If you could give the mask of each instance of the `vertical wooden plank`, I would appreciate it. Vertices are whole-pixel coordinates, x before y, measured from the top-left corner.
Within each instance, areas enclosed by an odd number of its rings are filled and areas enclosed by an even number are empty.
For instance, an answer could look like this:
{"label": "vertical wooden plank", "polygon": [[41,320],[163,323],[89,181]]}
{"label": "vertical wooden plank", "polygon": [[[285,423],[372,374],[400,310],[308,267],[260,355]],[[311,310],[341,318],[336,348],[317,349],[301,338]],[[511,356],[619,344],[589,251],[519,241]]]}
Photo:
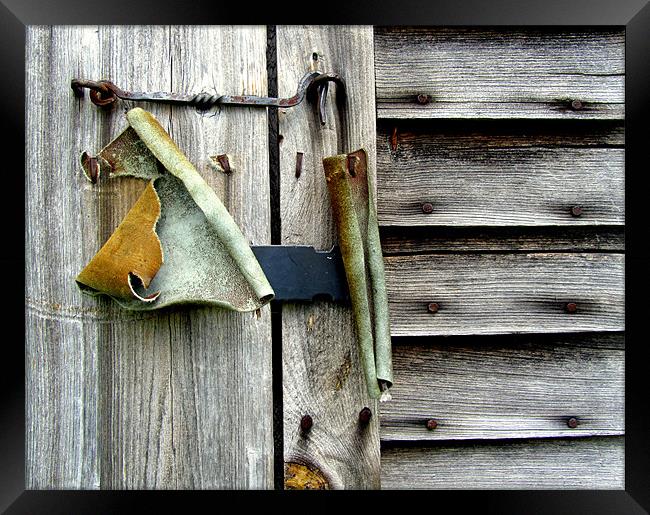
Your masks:
{"label": "vertical wooden plank", "polygon": [[46,488],[99,488],[98,443],[97,439],[98,363],[96,333],[83,320],[97,317],[100,313],[93,301],[79,294],[73,278],[98,243],[97,232],[88,222],[96,218],[96,207],[90,185],[79,173],[78,156],[81,149],[96,142],[102,130],[103,115],[90,102],[80,103],[73,96],[69,86],[71,77],[98,74],[100,57],[99,28],[91,26],[81,28],[32,26],[27,28],[26,49],[26,274],[26,487],[31,489]]}
{"label": "vertical wooden plank", "polygon": [[[161,312],[137,313],[125,311],[109,299],[100,299],[98,303],[105,318],[96,328],[100,355],[100,414],[101,489],[183,487],[184,483],[177,473],[173,436],[173,393],[170,385],[172,373],[171,355],[174,342],[171,329],[173,315],[171,311]],[[102,61],[99,76],[109,79],[125,89],[135,91],[168,91],[171,86],[170,28],[161,26],[106,26],[101,28]],[[107,240],[144,189],[145,183],[133,177],[102,182],[94,190],[99,210],[95,223],[99,227],[101,244]],[[119,102],[105,117],[106,128],[101,139],[93,142],[88,150],[94,154],[127,126],[124,113],[136,104]],[[171,112],[170,106],[148,103],[145,107],[168,129]],[[96,248],[84,257],[86,262],[97,252]]]}
{"label": "vertical wooden plank", "polygon": [[[186,474],[198,476],[192,487],[256,489],[273,488],[273,466],[272,353],[270,308],[267,304],[259,313],[236,313],[215,308],[195,309],[187,312],[187,320],[180,318],[174,321],[173,371],[172,378],[175,440],[186,444],[179,458]],[[270,244],[270,232],[267,112],[262,108],[224,107],[219,111],[203,114],[193,109],[175,107],[172,114],[170,134],[197,166],[203,176],[223,201],[249,241],[255,245]],[[173,27],[171,34],[172,64],[172,91],[204,91],[242,95],[267,95],[266,27],[208,27]],[[210,166],[210,156],[229,154],[233,172],[228,175]]]}
{"label": "vertical wooden plank", "polygon": [[[109,78],[125,89],[147,91],[168,90],[192,92],[214,88],[223,93],[265,94],[266,90],[265,29],[213,27],[120,27],[42,29],[32,54],[39,64],[32,75],[33,115],[29,122],[28,167],[46,180],[27,178],[31,209],[28,213],[28,311],[34,314],[28,321],[28,410],[30,414],[28,470],[33,487],[164,488],[272,488],[272,416],[270,315],[268,307],[258,313],[238,314],[200,307],[177,308],[151,313],[128,313],[107,300],[90,299],[78,293],[73,279],[120,222],[144,187],[144,182],[128,178],[91,185],[82,176],[76,161],[81,150],[97,151],[123,129],[129,103],[119,102],[113,110],[102,112],[88,101],[73,100],[68,83],[73,76]],[[224,201],[245,234],[255,244],[269,244],[267,123],[265,110],[233,108],[201,114],[191,108],[146,104]],[[231,152],[239,163],[231,177],[220,176],[208,164],[208,155]],[[41,102],[37,95],[53,90],[55,101]]]}
{"label": "vertical wooden plank", "polygon": [[[282,322],[285,488],[320,485],[332,488],[380,488],[380,458],[377,403],[369,399],[359,361],[358,347],[353,328],[351,309],[347,305],[319,301],[306,304],[283,304]],[[365,147],[369,157],[369,174],[376,175],[376,129],[374,93],[373,31],[371,27],[315,27],[283,26],[277,28],[278,76],[279,96],[286,97],[294,95],[299,78],[312,68],[341,74],[348,89],[347,142],[340,141],[343,132],[334,110],[334,97],[331,91],[326,126],[321,127],[313,106],[306,102],[297,107],[279,111],[282,244],[310,244],[319,249],[329,249],[335,242],[335,232],[322,163],[324,157]],[[359,425],[358,414],[367,405],[373,412],[371,423],[365,428]],[[313,418],[313,426],[307,434],[300,429],[301,418],[308,414]],[[302,173],[296,178],[296,153],[303,153]]]}

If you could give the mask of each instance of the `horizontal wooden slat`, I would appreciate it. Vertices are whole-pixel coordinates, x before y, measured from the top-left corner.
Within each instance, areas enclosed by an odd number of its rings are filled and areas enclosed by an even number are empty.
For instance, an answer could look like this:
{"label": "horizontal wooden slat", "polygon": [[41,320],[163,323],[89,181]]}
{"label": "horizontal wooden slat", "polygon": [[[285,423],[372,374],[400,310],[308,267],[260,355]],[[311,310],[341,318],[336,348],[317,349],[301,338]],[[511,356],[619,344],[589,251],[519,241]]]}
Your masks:
{"label": "horizontal wooden slat", "polygon": [[[523,29],[390,27],[375,29],[375,59],[378,118],[526,118],[613,119],[624,118],[624,28],[527,28]],[[429,95],[431,101],[423,105],[416,101],[417,95]],[[573,100],[582,101],[582,108],[577,110],[570,106]]]}
{"label": "horizontal wooden slat", "polygon": [[592,438],[527,440],[511,442],[498,442],[466,443],[420,447],[390,447],[382,450],[382,489],[624,489],[624,437],[594,437]]}
{"label": "horizontal wooden slat", "polygon": [[386,255],[446,252],[609,252],[623,252],[625,245],[623,227],[600,226],[588,227],[518,227],[514,228],[488,227],[473,228],[469,227],[446,228],[442,227],[383,227],[380,231],[383,251]]}
{"label": "horizontal wooden slat", "polygon": [[[536,254],[462,254],[389,256],[385,258],[388,296],[390,302],[391,328],[393,336],[457,335],[461,334],[542,333],[602,331],[620,331],[624,329],[624,256],[619,254],[540,253]],[[426,307],[433,302],[440,304],[438,312],[432,315]],[[566,303],[577,303],[577,311],[569,314],[565,309]]]}
{"label": "horizontal wooden slat", "polygon": [[[451,339],[435,338],[429,341],[394,345],[393,362],[395,378],[391,402],[381,403],[381,440],[424,440],[525,438],[569,436],[624,435],[624,342],[622,333],[588,333],[579,335],[470,337]],[[434,430],[427,429],[426,421],[433,418],[438,424]],[[579,421],[576,428],[569,428],[568,421],[573,416]]]}
{"label": "horizontal wooden slat", "polygon": [[[419,126],[409,129],[384,127],[378,136],[378,215],[381,226],[575,226],[624,224],[624,152],[620,127],[612,127],[607,132],[578,134],[565,131],[565,146],[550,132],[533,134],[502,131],[491,133],[458,130],[447,134]],[[579,206],[583,211],[577,217],[571,210]],[[422,205],[431,203],[431,212],[424,212]]]}

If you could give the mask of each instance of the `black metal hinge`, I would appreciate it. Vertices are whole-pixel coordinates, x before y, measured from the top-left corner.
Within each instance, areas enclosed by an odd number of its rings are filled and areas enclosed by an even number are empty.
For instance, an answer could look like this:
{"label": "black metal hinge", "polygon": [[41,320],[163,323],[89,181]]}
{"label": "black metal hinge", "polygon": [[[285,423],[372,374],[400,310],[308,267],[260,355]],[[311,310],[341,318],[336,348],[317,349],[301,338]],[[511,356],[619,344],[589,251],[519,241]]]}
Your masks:
{"label": "black metal hinge", "polygon": [[344,301],[349,299],[348,287],[342,260],[338,247],[334,247],[329,251],[318,251],[310,246],[297,246],[272,245],[268,246],[252,246],[252,249],[275,293],[275,300],[288,301],[311,301],[319,298],[330,299],[334,301]]}

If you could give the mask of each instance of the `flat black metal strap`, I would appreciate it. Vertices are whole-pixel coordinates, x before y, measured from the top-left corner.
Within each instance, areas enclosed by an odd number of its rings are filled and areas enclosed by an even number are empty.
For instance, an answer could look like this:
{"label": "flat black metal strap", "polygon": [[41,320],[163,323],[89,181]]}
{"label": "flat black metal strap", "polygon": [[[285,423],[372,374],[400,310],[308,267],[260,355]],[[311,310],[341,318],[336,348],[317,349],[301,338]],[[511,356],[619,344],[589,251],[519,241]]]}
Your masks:
{"label": "flat black metal strap", "polygon": [[318,251],[310,246],[295,246],[274,245],[270,246],[253,246],[252,249],[275,292],[275,300],[288,301],[311,301],[317,298],[325,298],[337,301],[344,301],[349,299],[347,282],[341,256],[338,247],[334,247],[329,251]]}

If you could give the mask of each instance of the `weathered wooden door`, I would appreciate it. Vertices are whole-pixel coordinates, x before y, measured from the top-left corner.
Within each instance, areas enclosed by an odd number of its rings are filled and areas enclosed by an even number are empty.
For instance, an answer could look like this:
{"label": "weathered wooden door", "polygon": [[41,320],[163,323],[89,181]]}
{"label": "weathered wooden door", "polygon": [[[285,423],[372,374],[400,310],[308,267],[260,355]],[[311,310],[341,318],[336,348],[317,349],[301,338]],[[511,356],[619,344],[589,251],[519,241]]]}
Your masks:
{"label": "weathered wooden door", "polygon": [[[623,488],[623,283],[624,33],[618,28],[480,29],[338,27],[30,27],[27,32],[27,289],[26,296],[27,488]],[[120,222],[144,187],[144,182],[130,178],[91,185],[82,175],[77,156],[84,150],[96,153],[125,127],[126,101],[107,111],[72,96],[70,78],[107,78],[131,91],[210,92],[291,97],[301,76],[310,69],[340,73],[347,83],[348,111],[343,119],[329,101],[326,126],[321,126],[310,103],[284,109],[225,107],[204,114],[192,108],[146,104],[217,193],[252,244],[310,245],[327,250],[337,241],[321,162],[324,157],[365,147],[369,155],[369,173],[377,175],[377,199],[390,302],[396,381],[391,402],[380,404],[367,398],[349,306],[326,301],[277,304],[250,315],[189,306],[144,314],[124,311],[108,300],[82,297],[73,279]],[[209,156],[229,154],[233,173],[222,173]],[[373,414],[369,424],[360,424],[359,412],[367,406]],[[314,421],[309,432],[299,427],[305,414]]]}

